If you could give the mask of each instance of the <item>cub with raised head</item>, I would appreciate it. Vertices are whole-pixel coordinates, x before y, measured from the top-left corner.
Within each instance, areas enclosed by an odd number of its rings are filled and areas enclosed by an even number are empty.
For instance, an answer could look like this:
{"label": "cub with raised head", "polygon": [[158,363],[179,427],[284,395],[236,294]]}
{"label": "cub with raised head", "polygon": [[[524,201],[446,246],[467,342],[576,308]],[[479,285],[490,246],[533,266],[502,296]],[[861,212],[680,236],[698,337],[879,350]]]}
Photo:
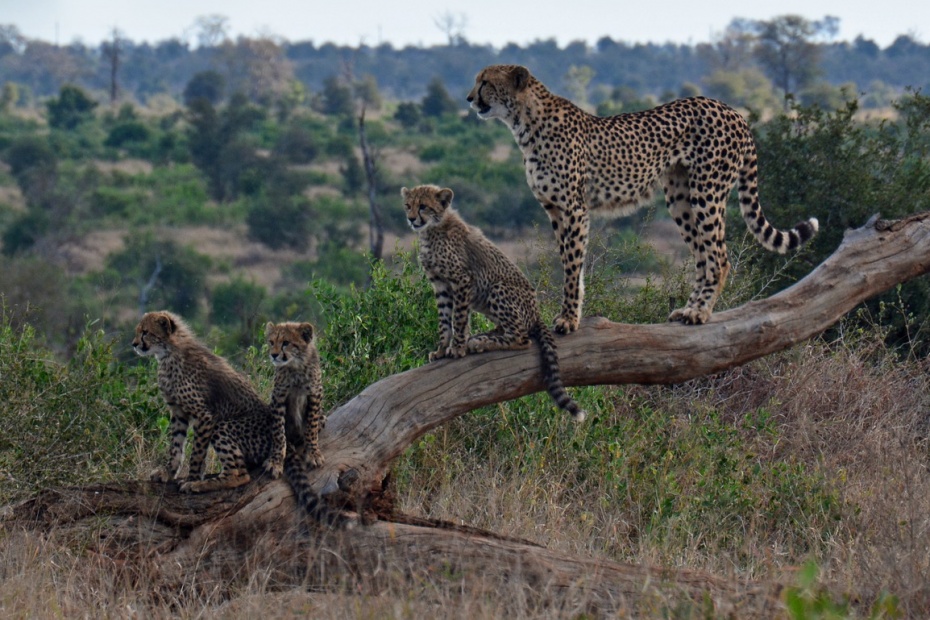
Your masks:
{"label": "cub with raised head", "polygon": [[[560,377],[558,357],[552,333],[541,319],[534,289],[521,270],[476,228],[465,223],[451,205],[454,195],[451,189],[430,185],[401,189],[407,220],[420,239],[419,260],[433,287],[439,314],[440,340],[438,349],[429,356],[430,362],[447,357],[457,358],[469,353],[528,348],[532,339],[540,345],[544,378],[548,392],[558,406],[572,414],[576,421],[582,421],[586,414],[567,393]],[[497,326],[492,331],[469,337],[469,320],[471,309],[484,314]]]}
{"label": "cub with raised head", "polygon": [[707,322],[730,271],[724,233],[726,202],[732,188],[737,185],[742,217],[757,241],[766,249],[780,253],[799,247],[818,231],[818,221],[813,217],[785,231],[776,230],[765,218],[759,203],[757,153],[749,125],[737,111],[718,101],[701,97],[682,99],[648,110],[607,117],[596,117],[551,92],[524,67],[515,65],[492,65],[479,72],[467,100],[482,119],[498,118],[509,128],[522,153],[528,185],[548,215],[557,240],[564,273],[563,304],[554,329],[563,334],[578,329],[584,297],[583,272],[589,229],[589,212],[625,213],[650,200],[656,186],[662,185],[668,208],[696,262],[693,289],[685,306],[670,313],[669,320],[693,325]]}
{"label": "cub with raised head", "polygon": [[269,348],[269,356],[275,368],[271,405],[280,423],[284,425],[287,445],[287,452],[284,463],[284,474],[294,491],[299,505],[308,513],[325,522],[336,522],[336,513],[325,509],[318,494],[313,490],[309,477],[309,470],[324,465],[324,458],[319,447],[319,433],[326,423],[322,411],[323,386],[319,354],[317,348],[314,328],[311,323],[286,322],[276,324],[269,322],[266,326],[265,335]]}
{"label": "cub with raised head", "polygon": [[[168,467],[156,470],[152,475],[152,480],[164,482],[177,479],[181,464],[189,425],[193,425],[194,437],[187,478],[181,482],[181,491],[198,492],[242,486],[250,481],[249,468],[261,465],[267,474],[274,478],[281,476],[284,464],[285,438],[282,425],[278,432],[273,410],[261,399],[248,380],[197,340],[193,333],[180,317],[170,312],[147,312],[136,326],[132,347],[138,355],[156,357],[158,365],[158,384],[170,411],[170,431],[171,439]],[[216,478],[203,479],[205,457],[211,444],[223,469]]]}
{"label": "cub with raised head", "polygon": [[271,406],[286,426],[288,452],[300,453],[311,468],[320,467],[325,462],[319,447],[319,433],[324,421],[321,409],[323,394],[321,366],[312,323],[287,322],[276,324],[269,322],[266,326],[265,334],[269,347],[269,354],[275,369]]}

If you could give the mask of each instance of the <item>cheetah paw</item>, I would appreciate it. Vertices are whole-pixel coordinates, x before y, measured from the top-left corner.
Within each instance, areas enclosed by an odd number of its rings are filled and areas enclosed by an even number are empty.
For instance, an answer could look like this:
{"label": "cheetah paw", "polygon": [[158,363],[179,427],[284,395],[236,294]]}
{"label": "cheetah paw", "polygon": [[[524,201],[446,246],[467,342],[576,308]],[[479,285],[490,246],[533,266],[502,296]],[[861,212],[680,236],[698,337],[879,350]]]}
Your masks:
{"label": "cheetah paw", "polygon": [[283,473],[283,464],[279,461],[275,459],[269,459],[262,465],[264,473],[274,480],[280,478]]}
{"label": "cheetah paw", "polygon": [[563,335],[571,333],[577,330],[579,326],[579,319],[574,317],[565,317],[564,315],[557,318],[554,323],[553,332]]}
{"label": "cheetah paw", "polygon": [[150,475],[150,479],[152,482],[165,483],[170,482],[173,478],[167,471],[165,468],[158,468],[153,471]]}
{"label": "cheetah paw", "polygon": [[445,352],[447,357],[455,359],[464,357],[467,352],[466,347],[463,343],[463,345],[453,346],[448,347]]}
{"label": "cheetah paw", "polygon": [[711,313],[708,309],[697,309],[691,306],[687,306],[683,308],[677,309],[670,314],[668,318],[668,322],[680,322],[689,325],[698,325],[706,323],[710,317]]}
{"label": "cheetah paw", "polygon": [[322,454],[317,448],[313,450],[308,450],[305,456],[305,462],[309,468],[318,468],[323,466],[325,460]]}

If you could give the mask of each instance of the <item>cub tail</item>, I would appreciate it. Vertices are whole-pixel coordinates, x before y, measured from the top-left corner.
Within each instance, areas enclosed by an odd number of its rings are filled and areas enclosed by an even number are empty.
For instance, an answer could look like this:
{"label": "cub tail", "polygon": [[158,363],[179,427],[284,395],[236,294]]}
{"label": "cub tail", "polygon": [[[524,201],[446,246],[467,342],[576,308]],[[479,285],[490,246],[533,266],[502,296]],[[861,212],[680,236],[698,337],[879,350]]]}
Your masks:
{"label": "cub tail", "polygon": [[544,381],[548,392],[551,397],[559,407],[571,414],[576,422],[583,422],[587,414],[567,392],[560,376],[559,361],[553,335],[547,326],[540,321],[530,332],[530,337],[540,345]]}
{"label": "cub tail", "polygon": [[292,446],[289,445],[284,464],[284,475],[294,492],[298,506],[304,513],[321,523],[334,526],[339,520],[338,512],[327,508],[323,503],[321,496],[313,490],[308,474],[309,470],[304,461],[302,450],[291,450]]}

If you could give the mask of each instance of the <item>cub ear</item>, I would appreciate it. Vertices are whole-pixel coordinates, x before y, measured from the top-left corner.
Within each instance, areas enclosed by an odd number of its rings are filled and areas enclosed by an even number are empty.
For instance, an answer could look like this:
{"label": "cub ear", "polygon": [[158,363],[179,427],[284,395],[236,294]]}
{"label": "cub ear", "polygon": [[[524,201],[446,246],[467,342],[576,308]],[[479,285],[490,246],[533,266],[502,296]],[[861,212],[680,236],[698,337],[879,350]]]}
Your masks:
{"label": "cub ear", "polygon": [[437,195],[438,199],[443,206],[444,207],[448,207],[451,203],[453,199],[454,195],[453,191],[448,188],[444,188],[439,191]]}
{"label": "cub ear", "polygon": [[171,335],[176,331],[177,327],[176,323],[170,315],[164,314],[160,314],[157,318],[156,322],[160,325],[167,335]]}
{"label": "cub ear", "polygon": [[410,190],[406,187],[402,187],[400,191],[402,197],[405,198],[406,198]]}
{"label": "cub ear", "polygon": [[312,323],[302,323],[299,327],[301,336],[305,342],[309,344],[313,338],[314,329]]}
{"label": "cub ear", "polygon": [[513,84],[516,91],[521,91],[527,87],[529,81],[530,75],[529,71],[524,66],[516,66],[513,70],[511,74],[513,80]]}
{"label": "cub ear", "polygon": [[274,323],[270,322],[266,322],[264,334],[266,338],[269,337],[274,327]]}

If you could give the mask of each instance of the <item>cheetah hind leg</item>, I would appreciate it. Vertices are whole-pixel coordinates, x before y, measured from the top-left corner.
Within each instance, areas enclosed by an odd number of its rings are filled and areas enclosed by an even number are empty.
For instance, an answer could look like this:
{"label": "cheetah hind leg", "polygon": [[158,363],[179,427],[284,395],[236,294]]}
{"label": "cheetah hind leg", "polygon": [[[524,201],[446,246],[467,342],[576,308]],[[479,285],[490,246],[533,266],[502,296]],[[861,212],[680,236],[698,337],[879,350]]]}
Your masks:
{"label": "cheetah hind leg", "polygon": [[469,338],[466,345],[468,353],[480,353],[498,350],[517,350],[529,348],[531,341],[527,335],[522,336],[517,333],[497,327],[495,329],[485,333],[475,335]]}
{"label": "cheetah hind leg", "polygon": [[246,468],[242,468],[228,473],[225,471],[217,477],[203,480],[190,480],[186,481],[180,485],[181,492],[188,493],[200,493],[224,489],[236,488],[249,483],[252,480]]}

